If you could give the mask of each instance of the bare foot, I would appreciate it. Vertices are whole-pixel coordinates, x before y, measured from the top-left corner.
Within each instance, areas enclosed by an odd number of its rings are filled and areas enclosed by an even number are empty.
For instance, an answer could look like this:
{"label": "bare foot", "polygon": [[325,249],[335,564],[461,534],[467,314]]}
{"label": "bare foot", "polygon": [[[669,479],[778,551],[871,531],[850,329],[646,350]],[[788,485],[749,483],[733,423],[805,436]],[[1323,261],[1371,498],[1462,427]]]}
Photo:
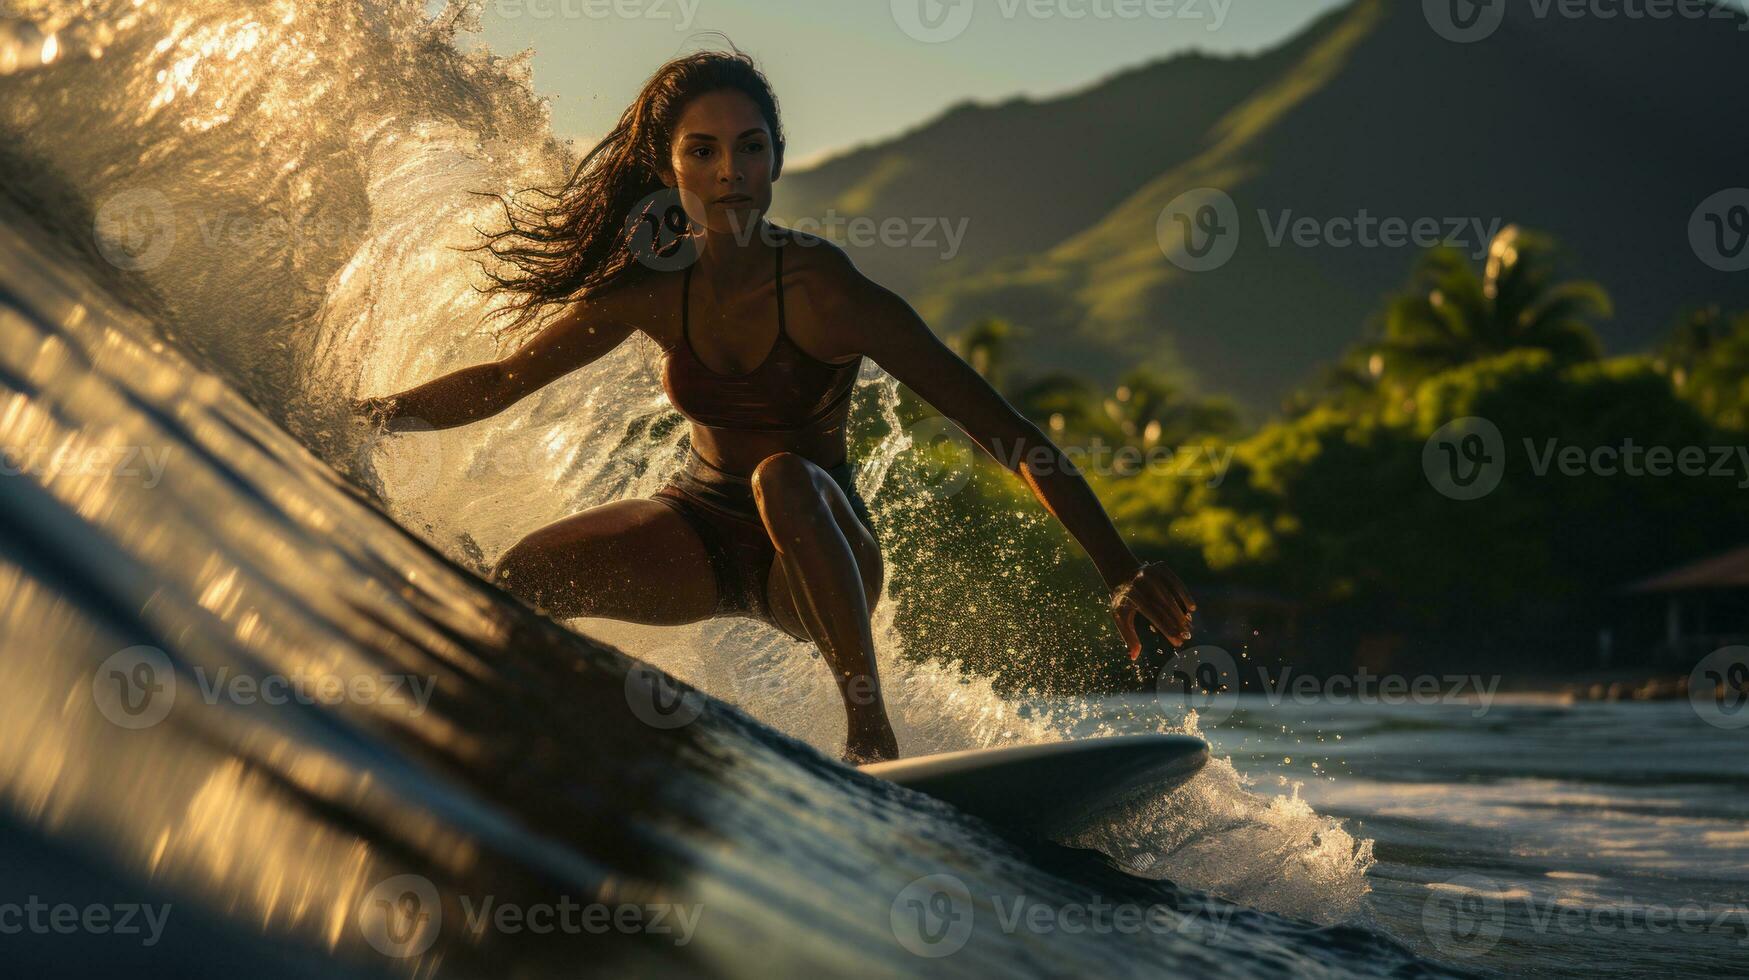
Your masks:
{"label": "bare foot", "polygon": [[849,765],[861,765],[897,759],[899,755],[896,736],[890,726],[866,732],[853,732],[849,737],[841,759]]}

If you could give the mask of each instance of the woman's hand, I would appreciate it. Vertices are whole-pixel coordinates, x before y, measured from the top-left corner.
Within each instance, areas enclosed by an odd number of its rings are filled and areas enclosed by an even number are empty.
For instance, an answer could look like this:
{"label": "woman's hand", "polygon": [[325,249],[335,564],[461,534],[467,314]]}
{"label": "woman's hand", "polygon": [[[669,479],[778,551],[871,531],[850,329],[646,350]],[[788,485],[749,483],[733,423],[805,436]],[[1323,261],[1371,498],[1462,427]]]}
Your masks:
{"label": "woman's hand", "polygon": [[1177,649],[1191,638],[1191,617],[1196,607],[1183,583],[1164,563],[1155,562],[1143,565],[1130,580],[1114,589],[1110,608],[1121,635],[1128,645],[1130,659],[1137,660],[1143,647],[1134,620],[1138,614],[1144,616]]}

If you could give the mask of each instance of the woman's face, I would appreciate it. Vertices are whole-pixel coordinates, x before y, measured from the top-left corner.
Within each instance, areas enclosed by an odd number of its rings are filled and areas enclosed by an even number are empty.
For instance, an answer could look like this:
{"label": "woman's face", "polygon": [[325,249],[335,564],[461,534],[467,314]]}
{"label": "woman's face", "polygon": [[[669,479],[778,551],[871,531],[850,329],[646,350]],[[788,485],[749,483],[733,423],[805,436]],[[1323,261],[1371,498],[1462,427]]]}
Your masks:
{"label": "woman's face", "polygon": [[745,94],[733,89],[714,91],[695,98],[685,107],[677,125],[671,156],[672,176],[664,176],[664,183],[679,188],[684,207],[693,221],[718,233],[749,234],[771,203],[772,170],[775,158],[769,127],[754,101]]}

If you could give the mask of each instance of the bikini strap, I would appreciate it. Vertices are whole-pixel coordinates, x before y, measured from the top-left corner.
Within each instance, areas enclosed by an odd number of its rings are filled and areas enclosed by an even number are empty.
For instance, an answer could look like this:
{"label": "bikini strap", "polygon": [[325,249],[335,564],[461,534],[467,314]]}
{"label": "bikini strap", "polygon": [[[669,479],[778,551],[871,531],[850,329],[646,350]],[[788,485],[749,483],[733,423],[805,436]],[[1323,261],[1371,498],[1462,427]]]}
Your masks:
{"label": "bikini strap", "polygon": [[[783,297],[782,266],[785,239],[775,247],[776,283],[776,297],[778,312],[779,339],[787,338],[785,322],[785,310]],[[690,262],[684,269],[683,278],[682,309],[682,336],[690,354],[692,352],[689,334],[690,281],[693,266]]]}
{"label": "bikini strap", "polygon": [[785,311],[783,295],[783,281],[782,262],[785,242],[781,238],[775,250],[776,254],[776,296],[780,337],[788,336],[785,325]]}
{"label": "bikini strap", "polygon": [[690,286],[692,264],[690,263],[684,268],[682,310],[682,332],[683,340],[690,354],[690,342],[688,333]]}

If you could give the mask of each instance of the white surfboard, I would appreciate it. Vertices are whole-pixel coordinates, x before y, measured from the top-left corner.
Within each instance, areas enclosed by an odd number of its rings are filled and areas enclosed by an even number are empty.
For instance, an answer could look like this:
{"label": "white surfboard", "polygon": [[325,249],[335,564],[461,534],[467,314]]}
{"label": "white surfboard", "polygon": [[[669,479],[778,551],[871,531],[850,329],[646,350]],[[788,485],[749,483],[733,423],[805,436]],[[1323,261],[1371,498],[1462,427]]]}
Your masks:
{"label": "white surfboard", "polygon": [[1053,837],[1083,828],[1096,813],[1143,794],[1165,792],[1190,779],[1208,760],[1208,745],[1193,736],[1148,734],[944,753],[860,766],[860,771],[935,797],[994,824],[1033,836]]}

